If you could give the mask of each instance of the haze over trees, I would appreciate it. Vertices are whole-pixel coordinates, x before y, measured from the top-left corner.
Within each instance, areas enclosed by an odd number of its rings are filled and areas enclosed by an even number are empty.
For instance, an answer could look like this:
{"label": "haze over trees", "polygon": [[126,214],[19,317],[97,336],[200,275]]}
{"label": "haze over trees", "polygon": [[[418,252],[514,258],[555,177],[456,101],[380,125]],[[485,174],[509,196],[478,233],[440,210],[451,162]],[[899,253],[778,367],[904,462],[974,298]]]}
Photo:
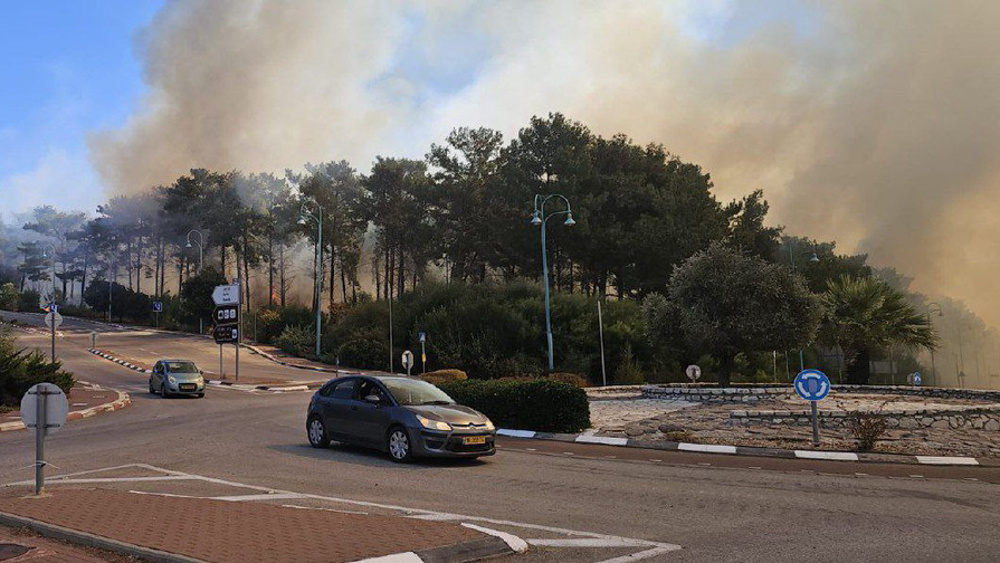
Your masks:
{"label": "haze over trees", "polygon": [[[417,347],[415,333],[434,326],[438,358],[487,378],[541,371],[544,354],[540,290],[523,282],[541,280],[539,230],[530,224],[534,194],[560,193],[571,203],[576,226],[549,225],[548,246],[558,366],[597,379],[606,372],[620,379],[670,379],[686,363],[700,361],[724,382],[735,376],[774,375],[773,351],[813,345],[828,283],[842,275],[868,280],[874,273],[863,256],[837,256],[835,245],[787,235],[767,222],[768,205],[760,188],[733,202],[717,201],[709,173],[654,144],[639,147],[623,134],[605,138],[557,113],[535,118],[507,143],[499,132],[485,128],[457,128],[421,160],[380,156],[364,174],[345,161],[320,162],[283,174],[193,169],[167,186],[137,186],[135,195],[117,196],[97,208],[97,217],[40,208],[23,224],[36,238],[21,240],[11,255],[10,242],[0,241],[5,263],[17,262],[17,271],[2,270],[20,293],[34,288],[50,299],[52,264],[56,272],[55,300],[65,304],[84,304],[103,315],[110,291],[112,316],[136,322],[148,322],[150,301],[163,300],[165,326],[192,330],[212,312],[207,287],[239,277],[245,305],[260,321],[258,337],[307,354],[311,317],[301,304],[325,311],[322,360],[383,369],[405,347]],[[934,339],[830,337],[838,321],[828,296],[822,345],[840,348],[858,362],[861,343],[877,349],[891,343],[930,347]],[[608,300],[609,365],[601,367],[593,309],[597,299]],[[400,301],[393,323],[397,338],[389,350],[387,300]],[[322,247],[318,247],[316,219],[322,217]],[[895,309],[909,324],[912,310]],[[314,274],[322,278],[321,292],[315,292]],[[813,348],[812,362],[822,361]]]}

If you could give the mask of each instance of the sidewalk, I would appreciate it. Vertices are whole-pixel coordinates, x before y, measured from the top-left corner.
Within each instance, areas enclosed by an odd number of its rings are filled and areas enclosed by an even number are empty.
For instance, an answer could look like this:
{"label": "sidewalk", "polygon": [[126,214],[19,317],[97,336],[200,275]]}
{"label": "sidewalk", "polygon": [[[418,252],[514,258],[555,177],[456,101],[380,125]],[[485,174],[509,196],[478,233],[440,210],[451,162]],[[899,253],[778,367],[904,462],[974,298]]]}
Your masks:
{"label": "sidewalk", "polygon": [[45,535],[157,561],[268,562],[347,562],[410,552],[410,561],[428,560],[447,562],[469,561],[512,552],[502,540],[456,524],[401,517],[366,515],[324,510],[301,509],[259,503],[133,493],[106,489],[56,489],[42,498],[24,497],[26,488],[12,488],[0,491],[0,524],[13,527],[28,526]]}
{"label": "sidewalk", "polygon": [[78,546],[41,536],[29,530],[21,528],[11,528],[0,526],[0,561],[9,561],[13,563],[88,563],[120,562],[135,561],[126,556],[100,550],[96,548]]}

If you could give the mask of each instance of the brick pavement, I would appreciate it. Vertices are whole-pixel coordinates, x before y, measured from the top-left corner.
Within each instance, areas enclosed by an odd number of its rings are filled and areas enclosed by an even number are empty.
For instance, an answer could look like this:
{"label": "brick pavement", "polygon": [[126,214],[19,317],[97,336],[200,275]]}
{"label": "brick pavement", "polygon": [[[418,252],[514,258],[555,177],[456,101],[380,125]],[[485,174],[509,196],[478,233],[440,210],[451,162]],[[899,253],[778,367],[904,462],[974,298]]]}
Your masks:
{"label": "brick pavement", "polygon": [[55,540],[42,537],[30,532],[0,526],[0,561],[8,561],[12,563],[105,563],[109,560],[114,561],[129,561],[127,557],[104,553],[96,554],[99,550],[71,545]]}
{"label": "brick pavement", "polygon": [[312,562],[351,561],[409,551],[418,551],[482,540],[488,536],[455,524],[396,517],[350,514],[327,510],[311,510],[248,502],[231,502],[209,499],[144,495],[103,489],[59,489],[42,498],[25,498],[11,490],[0,493],[0,512],[21,516],[115,540],[206,561],[247,563],[291,561],[306,563]]}
{"label": "brick pavement", "polygon": [[[131,404],[131,400],[127,393],[90,384],[80,382],[72,388],[67,396],[69,412],[66,420],[76,420],[89,417],[101,412],[109,412],[127,407]],[[0,432],[24,429],[21,419],[19,409],[0,413]]]}

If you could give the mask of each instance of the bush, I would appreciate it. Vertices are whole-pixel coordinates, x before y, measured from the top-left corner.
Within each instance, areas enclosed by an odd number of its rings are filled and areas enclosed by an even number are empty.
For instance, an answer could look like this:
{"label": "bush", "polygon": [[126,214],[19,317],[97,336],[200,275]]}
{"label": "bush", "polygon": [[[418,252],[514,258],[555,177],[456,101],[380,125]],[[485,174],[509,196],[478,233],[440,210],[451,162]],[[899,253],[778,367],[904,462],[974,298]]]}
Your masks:
{"label": "bush", "polygon": [[61,369],[61,361],[51,362],[38,350],[29,353],[24,349],[17,349],[9,329],[0,329],[0,404],[12,407],[19,405],[22,397],[29,388],[38,383],[46,382],[55,384],[68,394],[75,382],[72,374]]}
{"label": "bush", "polygon": [[632,350],[630,345],[626,344],[623,354],[621,363],[616,370],[614,378],[615,383],[619,385],[636,385],[644,383],[643,373],[641,368],[636,361],[633,355]]}
{"label": "bush", "polygon": [[15,311],[19,305],[20,295],[13,283],[7,283],[0,285],[0,310]]}
{"label": "bush", "polygon": [[342,365],[364,369],[388,369],[388,343],[386,339],[370,332],[360,334],[341,345],[337,350],[337,355]]}
{"label": "bush", "polygon": [[590,426],[589,405],[585,391],[570,384],[543,379],[526,380],[456,381],[438,386],[459,403],[477,410],[488,416],[498,427],[549,432],[576,433]]}
{"label": "bush", "polygon": [[37,291],[31,290],[26,290],[20,294],[17,310],[23,312],[37,312],[40,308],[40,295]]}
{"label": "bush", "polygon": [[314,352],[315,340],[315,335],[307,327],[297,326],[287,326],[281,333],[276,342],[277,346],[287,353],[299,356],[305,356],[310,355]]}
{"label": "bush", "polygon": [[857,446],[859,451],[871,451],[879,440],[883,437],[886,432],[888,427],[886,418],[879,416],[886,403],[884,403],[874,412],[860,413],[852,417],[848,422],[848,429],[851,434],[857,441]]}
{"label": "bush", "polygon": [[420,375],[420,378],[435,385],[439,385],[455,381],[464,381],[468,379],[468,375],[464,371],[456,369],[444,369],[434,371],[426,372]]}

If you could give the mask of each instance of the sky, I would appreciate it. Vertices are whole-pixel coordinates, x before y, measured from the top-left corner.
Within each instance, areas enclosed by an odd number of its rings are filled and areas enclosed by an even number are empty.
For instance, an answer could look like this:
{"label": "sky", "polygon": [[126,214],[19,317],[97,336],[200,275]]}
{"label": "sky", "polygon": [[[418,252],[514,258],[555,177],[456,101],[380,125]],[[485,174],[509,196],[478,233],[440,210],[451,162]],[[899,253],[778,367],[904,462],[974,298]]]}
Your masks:
{"label": "sky", "polygon": [[761,188],[771,205],[771,221],[795,235],[837,241],[840,252],[866,252],[875,265],[890,265],[911,276],[918,291],[962,299],[994,325],[1000,325],[1000,298],[994,298],[1000,171],[1000,43],[994,39],[1000,3],[983,0],[902,0],[819,2],[812,0],[552,0],[456,1],[201,0],[54,2],[0,2],[0,216],[6,220],[42,203],[90,211],[113,194],[141,192],[171,181],[193,167],[279,172],[311,162],[346,159],[364,173],[376,155],[419,158],[457,126],[490,126],[509,139],[534,116],[559,111],[606,137],[623,132],[639,143],[655,142],[711,173],[717,198],[725,202]]}

